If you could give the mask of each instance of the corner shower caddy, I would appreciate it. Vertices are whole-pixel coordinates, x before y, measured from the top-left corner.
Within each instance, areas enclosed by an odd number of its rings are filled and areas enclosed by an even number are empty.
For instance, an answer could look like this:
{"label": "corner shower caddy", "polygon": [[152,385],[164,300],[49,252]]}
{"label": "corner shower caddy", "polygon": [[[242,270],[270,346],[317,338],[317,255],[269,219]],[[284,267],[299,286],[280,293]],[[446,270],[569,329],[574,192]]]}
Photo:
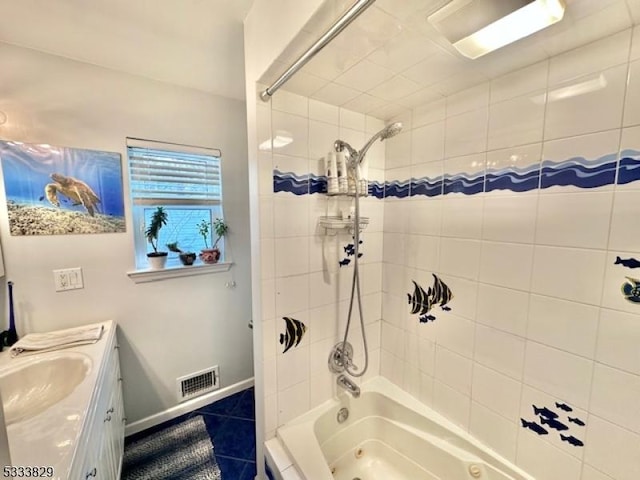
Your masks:
{"label": "corner shower caddy", "polygon": [[[325,228],[325,233],[331,235],[336,235],[339,231],[347,229],[352,233],[353,231],[353,219],[344,219],[339,216],[320,216],[318,222],[319,226]],[[367,227],[369,223],[369,218],[360,216],[359,226],[361,231]]]}

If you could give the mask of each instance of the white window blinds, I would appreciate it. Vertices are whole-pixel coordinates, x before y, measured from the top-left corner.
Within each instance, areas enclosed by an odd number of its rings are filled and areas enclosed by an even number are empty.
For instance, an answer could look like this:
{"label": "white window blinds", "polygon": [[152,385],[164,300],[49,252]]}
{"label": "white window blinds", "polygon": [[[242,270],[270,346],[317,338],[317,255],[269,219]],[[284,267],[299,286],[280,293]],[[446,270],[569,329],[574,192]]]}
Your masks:
{"label": "white window blinds", "polygon": [[134,205],[220,205],[222,200],[221,183],[220,157],[215,155],[207,155],[177,152],[129,146],[128,151],[131,184],[130,189]]}

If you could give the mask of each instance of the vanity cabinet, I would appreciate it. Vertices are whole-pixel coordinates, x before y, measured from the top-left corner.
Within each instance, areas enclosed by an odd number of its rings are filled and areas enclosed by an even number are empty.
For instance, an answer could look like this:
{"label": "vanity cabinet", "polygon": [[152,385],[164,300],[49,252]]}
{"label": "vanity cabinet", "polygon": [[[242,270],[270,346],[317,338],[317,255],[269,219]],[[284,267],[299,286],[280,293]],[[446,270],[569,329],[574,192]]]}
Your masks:
{"label": "vanity cabinet", "polygon": [[124,446],[124,433],[125,421],[118,353],[119,349],[115,335],[110,336],[110,344],[106,347],[98,379],[93,393],[92,400],[74,458],[70,479],[89,480],[119,480],[121,470]]}

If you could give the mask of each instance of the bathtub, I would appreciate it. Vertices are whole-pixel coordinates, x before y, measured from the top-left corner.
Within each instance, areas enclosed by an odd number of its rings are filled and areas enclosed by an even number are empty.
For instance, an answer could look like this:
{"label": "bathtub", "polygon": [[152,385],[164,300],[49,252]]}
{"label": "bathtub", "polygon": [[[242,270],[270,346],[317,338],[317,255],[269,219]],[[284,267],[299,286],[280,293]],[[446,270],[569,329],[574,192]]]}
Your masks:
{"label": "bathtub", "polygon": [[[277,429],[277,437],[301,479],[306,480],[495,480],[536,480],[484,446],[470,435],[382,377],[376,377],[362,384],[360,398],[355,399],[344,393]],[[348,409],[349,417],[340,424],[337,419],[339,411],[344,408]]]}

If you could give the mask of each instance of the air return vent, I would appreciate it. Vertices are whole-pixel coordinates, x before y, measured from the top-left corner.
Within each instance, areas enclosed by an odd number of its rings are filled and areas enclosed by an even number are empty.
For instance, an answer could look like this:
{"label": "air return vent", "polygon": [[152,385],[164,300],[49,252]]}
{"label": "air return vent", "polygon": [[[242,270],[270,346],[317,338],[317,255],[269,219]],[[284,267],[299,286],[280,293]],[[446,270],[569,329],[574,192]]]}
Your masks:
{"label": "air return vent", "polygon": [[215,366],[208,369],[203,370],[177,379],[177,397],[179,402],[181,402],[196,397],[219,388],[219,366]]}

